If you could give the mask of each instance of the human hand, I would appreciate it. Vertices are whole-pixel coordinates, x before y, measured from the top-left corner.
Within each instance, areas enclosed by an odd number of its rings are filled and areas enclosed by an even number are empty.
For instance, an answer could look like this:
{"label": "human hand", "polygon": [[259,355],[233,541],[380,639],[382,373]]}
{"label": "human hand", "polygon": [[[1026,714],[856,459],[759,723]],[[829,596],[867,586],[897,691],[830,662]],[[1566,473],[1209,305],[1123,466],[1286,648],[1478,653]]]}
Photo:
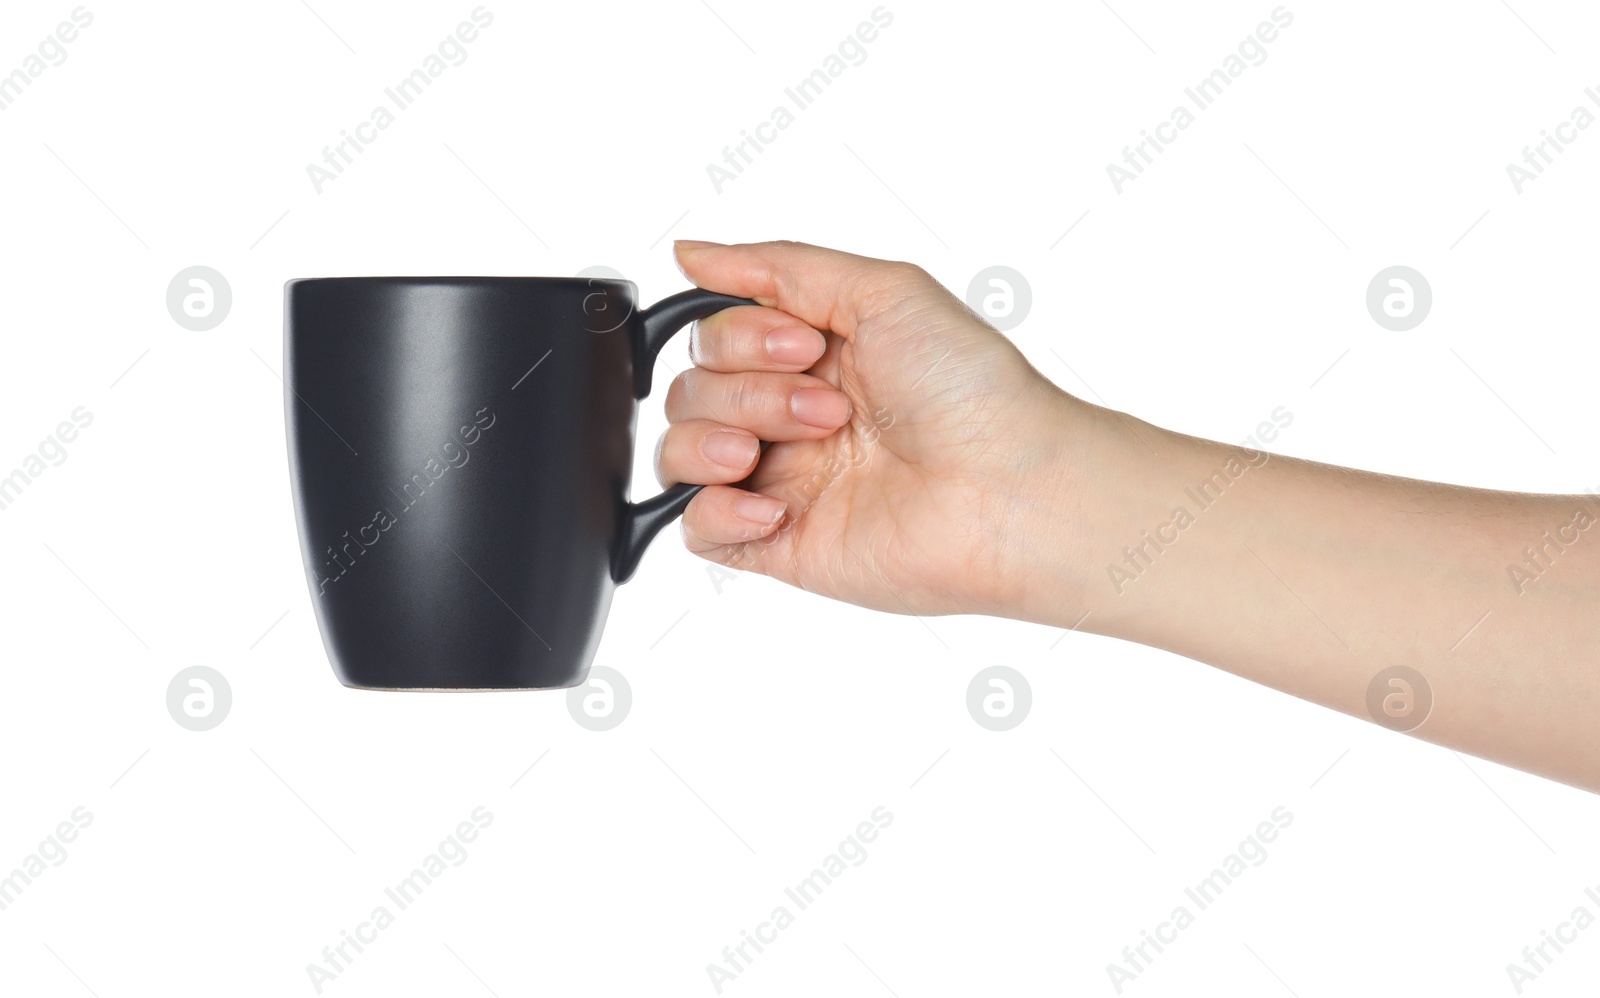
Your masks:
{"label": "human hand", "polygon": [[[1400,730],[1600,792],[1600,756],[1590,723],[1600,690],[1591,650],[1600,640],[1600,548],[1567,545],[1532,597],[1505,583],[1504,559],[1556,525],[1595,523],[1595,498],[1491,492],[1365,473],[1191,437],[1074,398],[1054,387],[1003,337],[920,269],[790,242],[732,246],[680,242],[676,253],[686,276],[702,287],[762,303],[728,309],[698,324],[690,348],[696,365],[672,384],[657,465],[663,483],[703,483],[682,521],[687,547],[707,558],[870,608],[913,614],[984,613],[1085,630],[1164,648],[1315,702],[1397,726],[1372,707],[1373,685],[1402,665],[1425,694],[1430,711]],[[1196,489],[1227,500],[1199,502]]]}
{"label": "human hand", "polygon": [[665,402],[670,425],[657,450],[657,472],[663,484],[690,482],[708,485],[686,509],[682,530],[688,549],[718,563],[767,575],[806,590],[879,610],[914,614],[973,613],[1016,616],[1037,561],[1036,513],[1047,506],[1056,518],[1069,512],[1074,490],[1061,452],[1079,404],[1034,370],[1016,347],[920,268],[789,242],[729,246],[680,240],[674,248],[684,273],[700,287],[761,302],[728,309],[698,323],[691,341],[692,368],[674,379]]}

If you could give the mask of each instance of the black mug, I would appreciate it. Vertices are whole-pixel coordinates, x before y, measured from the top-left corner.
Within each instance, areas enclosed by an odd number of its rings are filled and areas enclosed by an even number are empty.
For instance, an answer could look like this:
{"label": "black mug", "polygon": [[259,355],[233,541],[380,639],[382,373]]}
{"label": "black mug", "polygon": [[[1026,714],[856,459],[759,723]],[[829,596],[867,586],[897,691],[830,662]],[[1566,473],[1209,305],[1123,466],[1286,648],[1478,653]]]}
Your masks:
{"label": "black mug", "polygon": [[664,342],[687,323],[748,300],[692,289],[641,310],[631,281],[581,278],[374,277],[293,280],[286,285],[284,379],[291,475],[301,546],[322,639],[337,676],[347,686],[371,689],[550,689],[584,682],[616,587],[631,576],[650,540],[685,508],[700,486],[678,485],[643,503],[628,502],[638,401],[649,393],[653,363]]}

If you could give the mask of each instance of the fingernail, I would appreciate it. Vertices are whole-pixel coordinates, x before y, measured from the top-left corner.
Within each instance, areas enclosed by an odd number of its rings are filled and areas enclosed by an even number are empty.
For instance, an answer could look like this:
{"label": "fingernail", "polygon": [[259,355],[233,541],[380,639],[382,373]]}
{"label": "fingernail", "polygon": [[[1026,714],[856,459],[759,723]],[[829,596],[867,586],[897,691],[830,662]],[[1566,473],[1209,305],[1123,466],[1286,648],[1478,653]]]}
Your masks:
{"label": "fingernail", "polygon": [[777,363],[788,365],[808,365],[816,361],[823,353],[826,345],[821,334],[813,329],[790,326],[773,329],[766,335],[765,344],[770,359]]}
{"label": "fingernail", "polygon": [[734,512],[742,519],[754,524],[765,527],[775,524],[786,510],[786,503],[774,497],[757,494],[748,494],[737,499],[734,505]]}
{"label": "fingernail", "polygon": [[716,464],[735,469],[746,469],[756,458],[759,448],[758,442],[743,434],[725,430],[715,432],[702,439],[701,448],[703,455]]}
{"label": "fingernail", "polygon": [[849,420],[851,413],[851,404],[848,398],[840,392],[829,389],[813,388],[803,388],[793,391],[791,398],[791,410],[796,419],[811,426],[832,429],[842,426]]}
{"label": "fingernail", "polygon": [[688,249],[692,250],[724,245],[716,242],[697,240],[689,240],[679,239],[674,241],[674,247],[679,250]]}

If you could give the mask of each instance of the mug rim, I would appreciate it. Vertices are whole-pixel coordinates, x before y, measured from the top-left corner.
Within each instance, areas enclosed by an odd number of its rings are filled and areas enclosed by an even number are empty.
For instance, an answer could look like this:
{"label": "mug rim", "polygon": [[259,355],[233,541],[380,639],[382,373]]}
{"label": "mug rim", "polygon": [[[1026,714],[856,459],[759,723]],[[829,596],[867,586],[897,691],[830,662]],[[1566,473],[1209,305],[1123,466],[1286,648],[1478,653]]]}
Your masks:
{"label": "mug rim", "polygon": [[368,275],[364,276],[333,276],[294,278],[284,282],[286,292],[300,285],[323,284],[418,286],[526,285],[531,284],[555,287],[592,287],[598,284],[627,287],[637,294],[638,286],[634,281],[623,278],[562,276],[446,276]]}

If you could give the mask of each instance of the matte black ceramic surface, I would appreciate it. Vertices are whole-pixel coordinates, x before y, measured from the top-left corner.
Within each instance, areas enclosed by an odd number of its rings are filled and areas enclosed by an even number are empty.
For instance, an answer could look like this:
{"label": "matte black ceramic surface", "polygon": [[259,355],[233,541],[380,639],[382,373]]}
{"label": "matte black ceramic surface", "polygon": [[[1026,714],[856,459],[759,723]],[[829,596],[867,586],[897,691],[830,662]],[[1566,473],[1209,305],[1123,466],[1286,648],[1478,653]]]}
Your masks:
{"label": "matte black ceramic surface", "polygon": [[338,678],[348,686],[382,689],[516,689],[569,687],[585,680],[616,586],[631,575],[651,538],[684,509],[699,487],[680,485],[645,503],[628,503],[637,400],[649,392],[652,364],[663,343],[683,325],[744,300],[692,289],[641,311],[631,282],[576,278],[376,278],[297,279],[286,286],[284,367],[291,472],[301,544],[322,637]]}

